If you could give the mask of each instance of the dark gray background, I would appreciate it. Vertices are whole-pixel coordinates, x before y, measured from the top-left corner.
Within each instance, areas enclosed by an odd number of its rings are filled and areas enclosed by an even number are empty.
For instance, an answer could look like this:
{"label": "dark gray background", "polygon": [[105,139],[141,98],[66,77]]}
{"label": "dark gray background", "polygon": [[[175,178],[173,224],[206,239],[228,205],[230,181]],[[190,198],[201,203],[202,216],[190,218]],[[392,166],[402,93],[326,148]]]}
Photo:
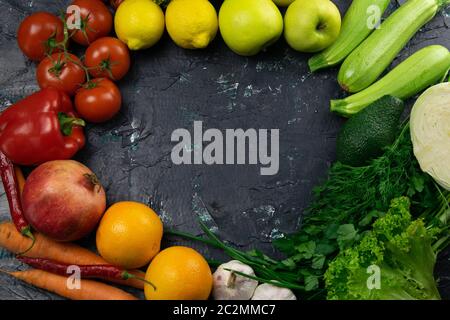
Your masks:
{"label": "dark gray background", "polygon": [[[199,234],[197,218],[201,218],[224,239],[243,249],[260,248],[270,255],[276,255],[270,244],[272,239],[295,231],[300,223],[302,211],[310,200],[312,187],[326,177],[327,170],[335,158],[335,138],[343,120],[329,112],[329,99],[345,96],[336,83],[337,68],[311,75],[307,67],[308,55],[298,53],[288,48],[283,39],[267,51],[251,58],[237,56],[227,48],[219,35],[206,51],[190,51],[179,49],[166,35],[154,48],[132,54],[133,65],[129,74],[120,83],[124,104],[119,116],[104,125],[89,126],[87,133],[88,145],[77,157],[97,174],[107,190],[109,204],[123,200],[141,201],[148,204],[159,213],[166,226]],[[170,141],[171,132],[178,128],[192,129],[194,120],[203,120],[205,128],[280,129],[280,170],[277,176],[260,176],[260,166],[217,166],[173,165],[169,156],[173,145]],[[0,0],[0,107],[3,108],[39,89],[35,79],[35,65],[24,58],[17,45],[15,35],[20,21],[28,14],[41,10],[57,13],[70,1],[37,0],[33,1]],[[441,13],[419,33],[396,60],[394,65],[420,48],[430,44],[450,45],[449,18],[445,13]],[[0,275],[0,299],[57,298],[52,295]],[[447,255],[443,255],[438,266],[443,296],[450,297],[449,283],[450,265]],[[0,268],[18,267],[17,263],[9,253],[0,250]],[[189,242],[179,241],[175,243],[194,246],[209,257],[222,258],[221,254]],[[0,220],[7,219],[9,214],[3,194]],[[335,0],[343,14],[351,1]],[[86,245],[93,244],[92,239],[85,241]],[[399,5],[393,0],[391,9]],[[166,239],[165,244],[174,244]]]}

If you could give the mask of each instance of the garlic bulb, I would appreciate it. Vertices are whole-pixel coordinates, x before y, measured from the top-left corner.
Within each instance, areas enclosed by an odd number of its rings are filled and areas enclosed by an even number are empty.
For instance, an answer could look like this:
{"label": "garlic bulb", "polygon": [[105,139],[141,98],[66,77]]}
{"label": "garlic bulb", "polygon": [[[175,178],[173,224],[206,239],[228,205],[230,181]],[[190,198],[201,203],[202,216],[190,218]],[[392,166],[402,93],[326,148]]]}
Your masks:
{"label": "garlic bulb", "polygon": [[298,300],[294,294],[290,289],[278,287],[268,283],[264,283],[257,287],[251,300]]}
{"label": "garlic bulb", "polygon": [[253,269],[249,266],[235,260],[230,261],[230,262],[220,265],[213,275],[213,291],[212,295],[215,300],[250,300],[255,290],[258,285],[257,281],[245,277],[226,270],[227,269],[243,273],[251,276],[255,276]]}

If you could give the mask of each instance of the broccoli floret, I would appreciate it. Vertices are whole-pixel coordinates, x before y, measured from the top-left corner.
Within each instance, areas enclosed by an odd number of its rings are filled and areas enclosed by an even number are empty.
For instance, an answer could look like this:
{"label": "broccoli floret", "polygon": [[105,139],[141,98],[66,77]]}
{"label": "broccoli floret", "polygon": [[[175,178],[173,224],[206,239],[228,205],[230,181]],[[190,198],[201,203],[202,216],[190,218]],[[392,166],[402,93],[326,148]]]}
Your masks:
{"label": "broccoli floret", "polygon": [[382,217],[376,220],[371,231],[367,232],[356,246],[342,251],[330,264],[325,276],[328,299],[374,300],[429,299],[440,299],[433,273],[436,260],[436,254],[431,246],[437,230],[426,227],[422,219],[413,220],[409,210],[410,202],[408,198],[402,197],[393,200],[389,211]]}

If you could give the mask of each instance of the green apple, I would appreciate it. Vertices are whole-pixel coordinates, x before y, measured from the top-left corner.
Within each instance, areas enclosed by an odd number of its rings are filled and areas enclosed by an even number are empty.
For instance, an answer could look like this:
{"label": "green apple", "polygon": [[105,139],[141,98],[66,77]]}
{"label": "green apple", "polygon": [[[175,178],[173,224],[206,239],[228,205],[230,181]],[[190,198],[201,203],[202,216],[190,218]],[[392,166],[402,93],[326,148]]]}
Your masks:
{"label": "green apple", "polygon": [[225,42],[231,50],[240,55],[247,56],[255,55],[265,48],[276,42],[281,37],[283,30],[283,19],[279,10],[272,0],[225,0],[220,9],[219,16],[219,24],[221,34]]}
{"label": "green apple", "polygon": [[296,0],[273,0],[273,2],[277,5],[281,7],[287,7]]}
{"label": "green apple", "polygon": [[341,26],[341,16],[339,11],[335,4],[329,0],[295,0],[288,8],[285,15],[285,30],[284,34],[287,42],[294,49],[301,52],[316,52],[321,51],[329,46],[336,40],[339,35]]}

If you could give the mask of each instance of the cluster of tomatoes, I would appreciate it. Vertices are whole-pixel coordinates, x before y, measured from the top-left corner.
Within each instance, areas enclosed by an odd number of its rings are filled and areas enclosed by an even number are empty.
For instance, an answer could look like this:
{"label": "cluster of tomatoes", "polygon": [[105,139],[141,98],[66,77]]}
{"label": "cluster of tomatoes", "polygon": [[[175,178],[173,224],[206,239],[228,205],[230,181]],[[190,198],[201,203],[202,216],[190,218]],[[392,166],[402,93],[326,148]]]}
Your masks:
{"label": "cluster of tomatoes", "polygon": [[[113,17],[109,8],[100,0],[74,0],[70,6],[76,6],[79,16],[79,27],[70,31],[67,22],[72,14],[61,17],[45,12],[34,13],[23,20],[19,28],[17,37],[19,46],[23,53],[30,59],[39,63],[37,70],[37,80],[41,89],[51,87],[63,91],[74,98],[74,105],[79,115],[88,122],[99,123],[110,119],[119,112],[122,102],[121,93],[114,81],[122,79],[130,69],[130,54],[127,46],[118,39],[109,36],[113,28]],[[82,46],[87,46],[83,60],[68,51],[70,40]],[[111,4],[114,8],[122,1],[112,0]]]}

